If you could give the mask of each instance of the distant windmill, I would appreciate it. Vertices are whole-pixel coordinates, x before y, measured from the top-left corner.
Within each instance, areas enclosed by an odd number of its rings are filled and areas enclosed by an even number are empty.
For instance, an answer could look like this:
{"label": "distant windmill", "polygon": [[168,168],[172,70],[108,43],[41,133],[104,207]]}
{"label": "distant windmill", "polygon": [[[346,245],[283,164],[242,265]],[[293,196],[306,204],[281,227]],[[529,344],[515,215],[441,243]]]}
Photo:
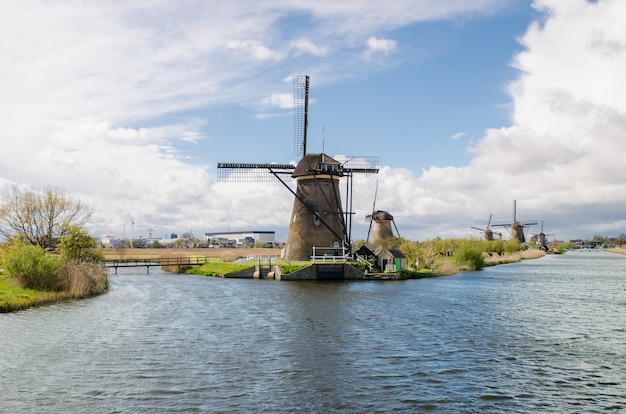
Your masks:
{"label": "distant windmill", "polygon": [[539,248],[547,252],[549,248],[547,240],[547,236],[554,236],[554,234],[545,234],[543,231],[543,221],[541,221],[540,229],[540,233],[537,235],[537,239],[536,243]]}
{"label": "distant windmill", "polygon": [[516,200],[513,201],[513,222],[506,224],[496,224],[492,226],[501,226],[506,227],[510,234],[512,240],[517,240],[524,244],[525,240],[525,229],[532,225],[537,225],[537,222],[531,222],[523,223],[517,220],[516,207]]}
{"label": "distant windmill", "polygon": [[[378,186],[377,182],[372,211],[372,213],[366,216],[366,220],[368,220],[370,224],[368,230],[367,241],[370,241],[370,233],[372,236],[371,240],[383,240],[387,238],[400,237],[398,230],[393,217],[389,212],[381,210],[376,210],[376,202]],[[397,236],[394,236],[392,225],[395,228]]]}
{"label": "distant windmill", "polygon": [[[378,157],[362,156],[339,156],[331,157],[323,153],[307,153],[308,104],[309,100],[309,76],[296,76],[293,81],[294,101],[294,153],[302,158],[296,165],[291,164],[257,163],[218,163],[218,181],[243,182],[279,181],[295,196],[285,249],[285,258],[300,261],[310,260],[314,247],[334,247],[336,251],[340,246],[348,249],[349,254],[351,247],[352,174],[363,173],[378,173],[379,169]],[[340,177],[346,177],[346,210],[342,206],[339,185]],[[296,192],[285,182],[291,179],[296,179]]]}
{"label": "distant windmill", "polygon": [[[470,227],[473,229],[479,230],[486,240],[491,241],[489,240],[494,240],[494,233],[492,229],[490,228],[492,217],[492,215],[490,215],[487,225],[484,229],[476,227]],[[503,233],[500,232],[496,233],[499,237],[499,239],[502,239],[502,234]]]}

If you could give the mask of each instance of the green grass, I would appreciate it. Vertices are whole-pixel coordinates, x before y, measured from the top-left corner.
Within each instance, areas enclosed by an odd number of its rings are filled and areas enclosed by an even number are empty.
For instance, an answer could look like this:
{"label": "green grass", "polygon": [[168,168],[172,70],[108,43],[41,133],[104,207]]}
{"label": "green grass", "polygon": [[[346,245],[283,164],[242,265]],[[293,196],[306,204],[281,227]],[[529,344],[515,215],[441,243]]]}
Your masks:
{"label": "green grass", "polygon": [[296,271],[311,265],[312,263],[309,261],[286,261],[280,260],[278,263],[282,274],[287,274],[292,273]]}
{"label": "green grass", "polygon": [[60,292],[41,291],[14,286],[14,281],[0,274],[0,312],[10,312],[25,309],[31,307],[50,303],[64,299],[65,295]]}
{"label": "green grass", "polygon": [[250,262],[212,262],[204,264],[200,266],[196,266],[191,268],[186,271],[186,273],[191,274],[195,274],[209,276],[223,276],[227,274],[232,273],[238,272],[249,268],[254,266],[257,263],[252,261]]}
{"label": "green grass", "polygon": [[[192,274],[196,274],[208,276],[219,276],[221,277],[227,274],[241,271],[257,265],[257,261],[233,262],[229,262],[215,261],[191,268],[187,269],[184,273]],[[311,265],[311,262],[306,261],[300,262],[278,260],[277,264],[280,268],[282,273],[285,274],[291,273]]]}

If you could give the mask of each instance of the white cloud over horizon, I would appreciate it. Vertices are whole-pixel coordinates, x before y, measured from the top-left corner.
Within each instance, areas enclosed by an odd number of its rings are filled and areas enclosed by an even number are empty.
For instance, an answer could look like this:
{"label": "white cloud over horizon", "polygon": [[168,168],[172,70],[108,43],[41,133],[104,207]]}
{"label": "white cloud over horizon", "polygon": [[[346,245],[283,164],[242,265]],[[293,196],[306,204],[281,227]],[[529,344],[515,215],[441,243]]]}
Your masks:
{"label": "white cloud over horizon", "polygon": [[[497,14],[509,3],[492,0],[430,2],[406,0],[383,5],[378,2],[275,2],[270,6],[244,1],[210,3],[190,1],[181,6],[158,0],[123,5],[110,1],[78,5],[71,1],[48,2],[31,0],[0,5],[0,80],[1,146],[0,193],[14,183],[40,188],[50,185],[78,195],[96,209],[93,232],[130,233],[130,220],[135,222],[134,236],[178,232],[222,231],[228,229],[274,229],[284,235],[293,199],[279,183],[216,183],[214,166],[188,148],[211,140],[210,151],[220,151],[220,144],[207,135],[205,113],[215,117],[227,106],[287,108],[292,97],[284,92],[284,76],[305,71],[328,85],[369,71],[358,57],[378,51],[377,58],[393,60],[404,48],[393,32],[418,23]],[[469,145],[470,161],[466,166],[428,166],[418,175],[407,166],[385,165],[377,176],[356,177],[361,192],[355,193],[355,238],[365,237],[365,214],[369,214],[378,180],[377,207],[392,212],[403,237],[414,239],[477,236],[469,227],[484,224],[492,213],[495,218],[510,219],[512,200],[518,200],[518,216],[545,221],[545,231],[564,239],[603,233],[610,236],[626,231],[626,219],[622,213],[626,191],[621,158],[626,152],[626,86],[620,79],[626,68],[626,4],[615,0],[536,0],[532,4],[542,15],[519,40],[523,50],[510,58],[519,75],[510,85],[511,125],[491,127]],[[459,141],[466,133],[456,133],[450,140]],[[454,125],[454,131],[466,130],[464,125]]]}

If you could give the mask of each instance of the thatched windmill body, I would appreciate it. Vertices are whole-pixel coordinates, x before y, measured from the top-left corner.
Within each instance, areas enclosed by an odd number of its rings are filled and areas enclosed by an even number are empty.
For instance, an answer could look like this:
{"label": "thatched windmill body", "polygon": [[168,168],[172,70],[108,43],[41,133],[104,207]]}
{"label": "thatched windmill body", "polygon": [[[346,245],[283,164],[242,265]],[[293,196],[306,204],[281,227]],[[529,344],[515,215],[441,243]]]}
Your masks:
{"label": "thatched windmill body", "polygon": [[[309,261],[315,247],[326,249],[332,248],[333,255],[337,255],[343,252],[350,253],[351,241],[352,175],[359,173],[379,173],[378,157],[362,156],[339,156],[331,157],[323,153],[307,153],[308,104],[309,100],[309,76],[296,76],[294,82],[294,153],[302,158],[297,164],[218,163],[218,181],[279,181],[293,194],[294,200],[285,249],[285,259]],[[346,177],[346,208],[344,209],[341,202],[340,181],[341,177]],[[295,192],[286,182],[293,179],[297,182]]]}

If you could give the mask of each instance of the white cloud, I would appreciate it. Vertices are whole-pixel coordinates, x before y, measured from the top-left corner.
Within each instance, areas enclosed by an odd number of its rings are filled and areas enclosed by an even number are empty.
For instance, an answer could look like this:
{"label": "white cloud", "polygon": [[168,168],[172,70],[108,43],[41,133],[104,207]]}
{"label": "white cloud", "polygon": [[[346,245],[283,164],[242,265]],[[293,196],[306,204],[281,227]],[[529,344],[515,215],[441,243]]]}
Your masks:
{"label": "white cloud", "polygon": [[264,100],[264,103],[273,107],[285,109],[289,109],[293,108],[294,102],[293,94],[289,93],[282,93],[278,94],[273,94],[269,97]]}
{"label": "white cloud", "polygon": [[[546,0],[534,3],[547,15],[546,23],[532,25],[521,41],[526,49],[515,57],[514,65],[522,71],[519,79],[511,86],[514,124],[506,128],[489,130],[470,150],[474,157],[468,167],[443,169],[433,167],[424,172],[419,184],[424,190],[433,192],[435,199],[447,200],[450,208],[441,205],[437,211],[449,213],[452,221],[459,223],[473,217],[477,218],[509,211],[511,200],[518,199],[518,211],[525,216],[543,219],[549,231],[565,238],[599,227],[603,219],[614,235],[625,230],[616,223],[623,221],[618,211],[605,211],[606,206],[623,204],[626,200],[626,178],[621,159],[626,150],[626,89],[620,75],[626,68],[626,31],[620,22],[626,15],[626,4],[618,1],[603,1],[596,3]],[[434,226],[427,233],[434,234],[438,229]],[[434,214],[421,217],[427,221]],[[464,208],[453,208],[455,203]]]}
{"label": "white cloud", "polygon": [[292,40],[291,47],[295,50],[295,54],[298,55],[305,53],[320,57],[328,55],[329,51],[329,48],[325,46],[319,46],[313,43],[310,39],[304,38],[300,38],[293,41]]}
{"label": "white cloud", "polygon": [[285,56],[284,54],[273,50],[258,41],[231,41],[226,46],[228,50],[242,51],[245,54],[243,58],[249,57],[260,60],[269,60],[278,61],[282,60]]}
{"label": "white cloud", "polygon": [[375,37],[369,37],[366,42],[366,49],[363,53],[363,58],[366,60],[371,60],[378,56],[387,56],[396,49],[397,45],[397,41],[390,39],[383,39]]}

